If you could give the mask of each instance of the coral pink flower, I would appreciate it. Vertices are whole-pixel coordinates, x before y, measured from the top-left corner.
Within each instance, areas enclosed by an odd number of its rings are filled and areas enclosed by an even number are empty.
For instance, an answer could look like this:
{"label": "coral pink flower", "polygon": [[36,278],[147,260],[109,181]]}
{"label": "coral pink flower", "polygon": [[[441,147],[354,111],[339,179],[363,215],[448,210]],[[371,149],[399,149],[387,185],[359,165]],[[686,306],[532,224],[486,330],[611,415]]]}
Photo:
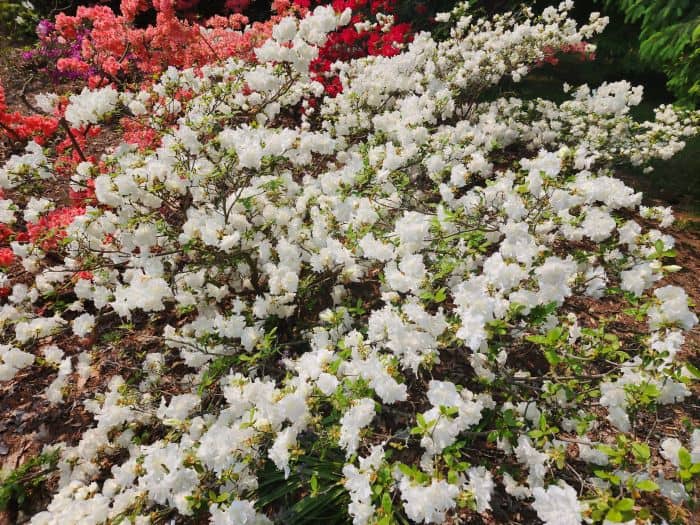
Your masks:
{"label": "coral pink flower", "polygon": [[0,248],[0,266],[5,267],[9,266],[15,260],[15,256],[13,252],[10,248]]}

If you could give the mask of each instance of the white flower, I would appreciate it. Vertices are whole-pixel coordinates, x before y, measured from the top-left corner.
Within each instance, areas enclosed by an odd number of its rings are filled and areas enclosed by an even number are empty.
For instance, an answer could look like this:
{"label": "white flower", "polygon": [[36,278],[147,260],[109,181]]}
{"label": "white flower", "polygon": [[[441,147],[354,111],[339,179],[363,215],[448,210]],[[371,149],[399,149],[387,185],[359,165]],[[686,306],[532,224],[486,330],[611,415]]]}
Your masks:
{"label": "white flower", "polygon": [[476,508],[477,512],[482,513],[490,509],[490,502],[492,493],[495,486],[492,475],[484,466],[472,467],[467,471],[470,480],[467,487],[473,494],[476,501]]}
{"label": "white flower", "polygon": [[678,467],[680,463],[678,455],[679,451],[683,444],[676,438],[665,438],[661,443],[661,455],[675,466]]}
{"label": "white flower", "polygon": [[611,234],[616,226],[615,220],[613,218],[610,214],[598,208],[591,208],[586,213],[585,219],[581,225],[584,235],[596,242],[600,242],[610,237]]}
{"label": "white flower", "polygon": [[268,454],[269,458],[273,461],[278,469],[283,470],[285,474],[285,478],[289,477],[290,469],[289,465],[290,455],[290,448],[296,444],[298,430],[293,427],[289,427],[278,433],[272,446]]}
{"label": "white flower", "polygon": [[223,510],[219,504],[212,504],[209,508],[211,525],[271,525],[272,521],[262,514],[258,513],[255,509],[252,502],[247,500],[236,500]]}
{"label": "white flower", "polygon": [[95,316],[85,313],[79,316],[72,321],[72,325],[73,333],[79,337],[84,337],[88,335],[93,329],[95,325]]}
{"label": "white flower", "polygon": [[92,91],[85,87],[80,94],[70,96],[68,105],[65,112],[65,117],[68,122],[77,127],[90,123],[96,124],[101,120],[104,115],[115,109],[119,98],[118,92],[111,87],[108,86],[103,88]]}
{"label": "white flower", "polygon": [[67,376],[59,374],[46,389],[45,394],[48,401],[52,404],[58,404],[63,402],[63,390],[66,385],[67,381]]}
{"label": "white flower", "polygon": [[348,507],[348,511],[353,518],[353,525],[365,525],[374,515],[375,511],[371,500],[372,496],[371,483],[374,474],[381,463],[384,455],[384,448],[380,445],[376,445],[372,447],[370,455],[366,457],[361,457],[359,461],[360,465],[359,470],[355,465],[347,464],[343,467],[343,484],[350,494],[351,502]]}
{"label": "white flower", "polygon": [[64,351],[55,345],[49,345],[43,349],[43,353],[46,360],[50,363],[55,365],[59,365],[64,356]]}
{"label": "white flower", "polygon": [[342,448],[346,450],[346,456],[348,457],[355,453],[359,444],[360,431],[371,422],[375,415],[375,405],[373,400],[368,398],[364,398],[357,401],[350,409],[346,411],[340,421],[341,426],[339,444]]}
{"label": "white flower", "polygon": [[404,505],[404,509],[409,519],[419,523],[442,523],[445,518],[446,512],[455,506],[455,499],[459,493],[458,487],[450,484],[443,480],[432,480],[429,486],[417,485],[404,475],[399,484],[399,488]]}
{"label": "white flower", "polygon": [[284,17],[273,27],[272,34],[273,38],[278,42],[283,43],[291,41],[294,37],[297,31],[297,20],[293,17]]}
{"label": "white flower", "polygon": [[13,224],[16,220],[15,213],[13,209],[14,203],[10,200],[0,199],[0,223],[9,224]]}
{"label": "white flower", "polygon": [[531,440],[526,435],[521,435],[518,439],[518,445],[514,451],[519,462],[524,464],[529,468],[528,482],[531,487],[541,487],[544,482],[544,477],[546,473],[546,465],[550,458],[549,455],[536,449],[532,444]]}
{"label": "white flower", "polygon": [[589,445],[582,443],[578,443],[579,454],[579,458],[583,461],[597,465],[604,466],[608,464],[609,460],[607,455],[599,450]]}
{"label": "white flower", "polygon": [[671,226],[675,220],[672,209],[671,207],[664,207],[658,206],[652,207],[640,206],[639,209],[640,215],[645,218],[660,220],[660,227],[665,228]]}
{"label": "white flower", "polygon": [[29,353],[7,345],[0,345],[0,381],[6,381],[13,378],[16,373],[20,370],[31,365],[35,361],[35,356]]}
{"label": "white flower", "polygon": [[145,105],[139,100],[133,100],[127,105],[132,114],[136,116],[145,115],[148,111]]}
{"label": "white flower", "polygon": [[436,22],[445,23],[449,21],[451,16],[451,12],[440,12],[435,15],[435,18]]}
{"label": "white flower", "polygon": [[114,293],[115,299],[111,304],[117,313],[124,317],[130,317],[131,310],[139,308],[145,311],[161,311],[165,309],[163,300],[172,297],[172,292],[164,279],[152,277],[143,273],[139,273],[133,277],[128,286],[119,286]]}
{"label": "white flower", "polygon": [[333,375],[326,373],[321,373],[317,381],[317,385],[324,395],[329,395],[333,393],[336,389],[339,383],[338,379]]}
{"label": "white flower", "polygon": [[190,413],[200,405],[200,400],[199,396],[192,394],[183,394],[181,395],[173,396],[168,404],[165,403],[165,399],[161,399],[161,404],[156,414],[161,419],[172,419],[180,421],[188,417]]}
{"label": "white flower", "polygon": [[551,302],[556,302],[560,305],[571,293],[569,282],[576,270],[576,263],[569,258],[562,259],[555,256],[551,256],[546,259],[544,263],[535,270],[535,274],[538,279],[539,291],[538,296],[541,303],[544,304]]}
{"label": "white flower", "polygon": [[396,221],[395,230],[402,244],[408,249],[411,247],[419,248],[425,245],[426,241],[429,237],[429,217],[417,212],[405,212],[403,217]]}
{"label": "white flower", "polygon": [[658,476],[655,481],[659,486],[659,490],[662,495],[670,499],[674,503],[678,505],[688,498],[688,495],[683,484],[679,482],[664,479],[662,476]]}
{"label": "white flower", "polygon": [[532,505],[536,511],[539,518],[543,521],[545,525],[580,525],[582,522],[582,514],[583,506],[578,502],[576,491],[570,486],[564,482],[560,482],[560,486],[554,485],[550,485],[546,490],[540,486],[533,489],[533,495],[535,499]]}
{"label": "white flower", "polygon": [[[427,396],[434,408],[422,414],[426,424],[431,425],[431,431],[421,439],[421,444],[429,455],[440,452],[455,442],[459,433],[480,422],[483,403],[481,399],[473,400],[473,395],[468,389],[463,389],[458,393],[455,383],[430,380]],[[452,416],[447,416],[442,413],[442,408],[457,408],[456,413]]]}
{"label": "white flower", "polygon": [[394,248],[391,244],[383,243],[377,240],[372,233],[368,233],[358,243],[366,258],[376,259],[382,262],[386,262],[395,257],[395,252]]}
{"label": "white flower", "polygon": [[519,264],[511,263],[505,263],[502,254],[498,252],[491,256],[484,262],[483,269],[484,275],[498,288],[506,292],[516,287],[522,280],[526,278],[527,274]]}
{"label": "white flower", "polygon": [[61,318],[55,317],[49,318],[39,317],[27,322],[20,322],[15,325],[15,337],[19,343],[23,343],[35,338],[41,338],[51,334],[59,328],[64,322]]}
{"label": "white flower", "polygon": [[691,459],[692,463],[700,463],[700,428],[696,428],[691,435],[690,444]]}
{"label": "white flower", "polygon": [[520,500],[530,497],[531,493],[530,489],[526,486],[518,484],[508,473],[503,473],[503,482],[506,493]]}
{"label": "white flower", "polygon": [[677,324],[687,330],[691,329],[698,321],[698,317],[688,308],[688,297],[685,291],[680,287],[668,285],[654,291],[655,297],[661,302],[660,306],[654,306],[649,309],[648,315],[650,328],[654,331],[664,324]]}
{"label": "white flower", "polygon": [[38,93],[34,98],[34,104],[42,111],[49,114],[49,115],[53,114],[54,109],[59,98],[57,94],[53,93]]}
{"label": "white flower", "polygon": [[54,208],[54,203],[48,199],[44,198],[37,199],[33,196],[26,205],[23,216],[25,221],[30,222],[37,222],[40,216],[46,211]]}
{"label": "white flower", "polygon": [[644,262],[633,267],[632,269],[621,272],[621,289],[634,293],[637,296],[641,296],[644,291],[651,286],[652,283],[660,277],[654,274],[651,263]]}

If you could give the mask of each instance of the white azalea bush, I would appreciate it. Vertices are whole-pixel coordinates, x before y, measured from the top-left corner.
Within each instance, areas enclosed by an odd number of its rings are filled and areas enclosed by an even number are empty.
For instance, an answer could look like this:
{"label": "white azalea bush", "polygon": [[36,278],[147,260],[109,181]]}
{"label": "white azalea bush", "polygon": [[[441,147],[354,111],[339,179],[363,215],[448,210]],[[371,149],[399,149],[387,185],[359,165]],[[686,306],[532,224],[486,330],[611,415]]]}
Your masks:
{"label": "white azalea bush", "polygon": [[[592,523],[662,523],[661,509],[686,507],[694,496],[700,468],[700,429],[681,428],[672,436],[652,427],[656,411],[689,398],[697,370],[677,358],[686,332],[698,322],[683,289],[660,282],[672,270],[674,239],[648,222],[671,223],[670,210],[641,207],[641,196],[613,176],[618,164],[644,165],[673,156],[698,129],[699,115],[660,107],[653,122],[637,123],[629,114],[642,92],[626,82],[575,88],[564,104],[493,95],[502,78],[522,78],[552,50],[579,43],[605,28],[606,20],[593,15],[589,24],[577,28],[566,1],[558,8],[479,21],[453,12],[451,37],[440,43],[421,33],[399,56],[366,58],[337,66],[344,92],[321,100],[322,86],[309,78],[308,69],[327,33],[349,22],[351,13],[319,7],[305,20],[284,19],[257,53],[258,65],[232,60],[197,71],[169,69],[149,92],[84,92],[72,98],[66,114],[80,122],[97,122],[115,111],[146,115],[163,136],[161,147],[144,151],[125,143],[103,157],[106,170],[85,161],[71,179],[76,190],[93,177],[97,203],[73,219],[56,255],[19,242],[12,244],[23,271],[2,277],[13,290],[1,307],[0,377],[5,381],[40,363],[58,370],[46,396],[56,404],[95,370],[105,339],[76,354],[60,348],[62,338],[84,338],[122,323],[151,335],[140,366],[113,376],[85,405],[95,418],[76,446],[62,445],[52,501],[31,523],[198,523],[229,524],[314,521],[311,500],[339,521],[441,523],[476,513],[496,515],[507,503],[549,525]],[[50,153],[32,144],[0,170],[1,187],[19,194],[55,177]],[[639,331],[617,330],[616,314],[591,316],[591,306],[601,302],[626,311]],[[19,205],[3,206],[4,223],[22,220]],[[57,294],[64,299],[61,309],[39,308]],[[49,201],[31,210],[40,215],[53,207]]]}

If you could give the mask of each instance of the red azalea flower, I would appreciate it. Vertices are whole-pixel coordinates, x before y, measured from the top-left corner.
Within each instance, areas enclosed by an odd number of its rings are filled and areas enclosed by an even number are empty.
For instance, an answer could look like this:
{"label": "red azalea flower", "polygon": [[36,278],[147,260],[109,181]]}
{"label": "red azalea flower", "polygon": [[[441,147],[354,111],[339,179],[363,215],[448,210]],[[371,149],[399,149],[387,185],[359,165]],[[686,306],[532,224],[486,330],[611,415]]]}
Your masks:
{"label": "red azalea flower", "polygon": [[0,266],[5,267],[9,266],[15,260],[15,255],[11,248],[0,248]]}

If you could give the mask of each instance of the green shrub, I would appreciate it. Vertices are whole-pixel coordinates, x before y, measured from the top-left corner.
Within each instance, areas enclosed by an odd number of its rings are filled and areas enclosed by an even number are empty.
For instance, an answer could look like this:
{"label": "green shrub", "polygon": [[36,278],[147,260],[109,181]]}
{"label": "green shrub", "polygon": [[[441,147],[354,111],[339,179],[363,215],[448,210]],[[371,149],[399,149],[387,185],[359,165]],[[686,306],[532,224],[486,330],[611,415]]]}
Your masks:
{"label": "green shrub", "polygon": [[700,100],[700,3],[694,0],[604,0],[605,7],[609,9],[619,9],[624,13],[626,21],[640,25],[639,48],[639,56],[644,62],[665,72],[669,78],[668,87],[674,92],[681,102],[689,104],[697,104]]}

